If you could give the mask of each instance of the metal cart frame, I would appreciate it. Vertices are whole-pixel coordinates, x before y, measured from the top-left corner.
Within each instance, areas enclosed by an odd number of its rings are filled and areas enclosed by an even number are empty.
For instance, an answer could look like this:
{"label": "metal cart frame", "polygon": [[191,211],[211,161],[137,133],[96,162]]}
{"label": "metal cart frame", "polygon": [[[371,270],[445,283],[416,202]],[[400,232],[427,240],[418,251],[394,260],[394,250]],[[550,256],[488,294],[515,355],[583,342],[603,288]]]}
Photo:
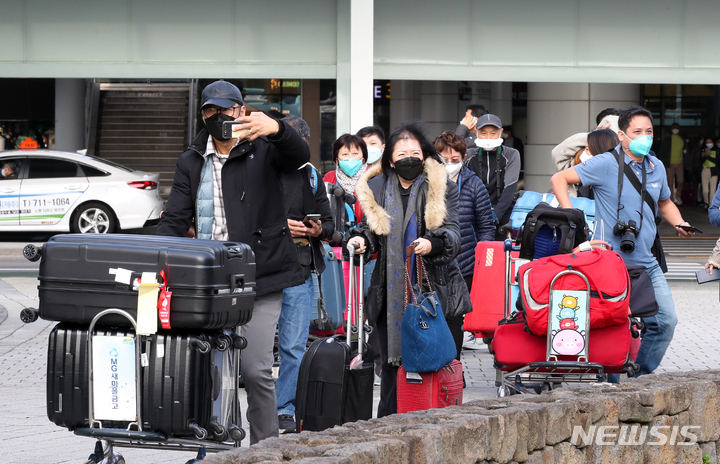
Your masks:
{"label": "metal cart frame", "polygon": [[[551,339],[548,334],[546,357],[546,362],[534,362],[513,371],[505,372],[500,369],[496,368],[496,387],[498,387],[498,396],[503,397],[518,393],[538,393],[553,390],[558,383],[592,383],[607,382],[607,377],[604,368],[601,364],[584,361],[563,361],[550,354],[550,347]],[[512,241],[508,239],[504,241],[505,261],[505,279],[504,318],[510,317],[510,311],[511,251],[518,251],[519,247],[513,246]],[[580,272],[570,270],[559,273],[551,282],[550,291],[552,292],[556,279],[567,274],[577,274],[585,281],[589,293],[590,286],[586,277]],[[590,299],[588,294],[588,313],[587,322],[589,327],[589,305]],[[589,342],[589,328],[586,337],[586,347]],[[551,296],[549,304],[553,304]],[[553,311],[549,311],[549,319]]]}
{"label": "metal cart frame", "polygon": [[[143,430],[142,411],[142,352],[141,343],[143,335],[138,335],[136,322],[125,310],[111,308],[98,313],[93,319],[88,330],[87,346],[88,352],[89,426],[74,429],[76,435],[97,438],[95,453],[90,456],[88,463],[124,463],[124,458],[114,451],[114,447],[138,448],[197,452],[197,458],[187,462],[196,462],[204,457],[207,452],[216,452],[230,450],[240,446],[240,442],[245,438],[245,431],[238,426],[224,433],[216,430],[211,433],[196,424],[191,426],[196,437],[168,437],[162,433]],[[131,323],[134,331],[135,355],[136,420],[130,422],[126,428],[103,428],[102,422],[96,419],[94,406],[93,347],[94,330],[97,323],[101,318],[111,314],[121,315]],[[225,346],[220,347],[219,351],[228,351],[229,366],[223,362],[223,369],[228,369],[230,378],[235,380],[226,390],[232,392],[228,408],[223,408],[222,414],[227,416],[232,424],[241,424],[241,417],[237,387],[237,381],[239,374],[239,352],[246,344],[245,338],[234,333],[228,334],[229,343]],[[211,343],[203,342],[208,346],[199,348],[204,353],[212,349]],[[213,437],[224,439],[223,441],[213,440]],[[102,446],[102,439],[106,442],[107,446]]]}

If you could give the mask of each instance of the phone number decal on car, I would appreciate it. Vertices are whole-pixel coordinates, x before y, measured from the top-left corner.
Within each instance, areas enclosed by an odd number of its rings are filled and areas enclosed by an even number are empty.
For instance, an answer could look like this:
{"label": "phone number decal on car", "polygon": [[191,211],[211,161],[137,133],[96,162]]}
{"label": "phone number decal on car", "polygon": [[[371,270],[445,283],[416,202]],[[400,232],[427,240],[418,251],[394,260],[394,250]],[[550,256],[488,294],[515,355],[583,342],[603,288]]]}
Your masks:
{"label": "phone number decal on car", "polygon": [[55,217],[62,217],[76,201],[83,192],[68,193],[44,195],[21,197],[19,203],[20,215],[23,216],[27,215],[34,216],[51,215]]}

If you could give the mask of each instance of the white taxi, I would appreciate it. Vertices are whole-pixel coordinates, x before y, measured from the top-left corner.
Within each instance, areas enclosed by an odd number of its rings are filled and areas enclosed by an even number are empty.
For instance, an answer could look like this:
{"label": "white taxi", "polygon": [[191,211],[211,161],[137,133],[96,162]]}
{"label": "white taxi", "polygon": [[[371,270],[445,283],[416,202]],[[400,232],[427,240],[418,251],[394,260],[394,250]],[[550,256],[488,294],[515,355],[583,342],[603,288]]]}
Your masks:
{"label": "white taxi", "polygon": [[111,233],[121,229],[133,229],[157,224],[164,206],[158,187],[159,174],[133,170],[104,159],[79,154],[47,150],[19,150],[0,152],[0,232],[49,231],[69,231],[77,233]]}

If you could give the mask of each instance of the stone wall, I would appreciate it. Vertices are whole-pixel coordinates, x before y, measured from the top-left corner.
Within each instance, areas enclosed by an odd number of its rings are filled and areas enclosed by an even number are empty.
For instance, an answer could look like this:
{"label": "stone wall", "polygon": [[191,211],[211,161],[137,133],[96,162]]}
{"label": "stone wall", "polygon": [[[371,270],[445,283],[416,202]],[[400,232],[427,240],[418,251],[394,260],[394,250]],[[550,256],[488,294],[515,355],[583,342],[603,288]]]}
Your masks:
{"label": "stone wall", "polygon": [[[695,372],[653,375],[627,381],[618,386],[605,384],[587,385],[580,388],[564,388],[540,395],[519,395],[501,399],[474,401],[461,406],[417,412],[348,424],[322,432],[306,432],[266,440],[254,446],[208,456],[203,462],[210,464],[230,464],[292,462],[300,464],[351,464],[381,463],[385,464],[428,463],[517,463],[549,464],[600,463],[606,464],[663,463],[702,463],[704,453],[715,464],[720,453],[720,371]],[[633,435],[639,444],[619,445]]]}

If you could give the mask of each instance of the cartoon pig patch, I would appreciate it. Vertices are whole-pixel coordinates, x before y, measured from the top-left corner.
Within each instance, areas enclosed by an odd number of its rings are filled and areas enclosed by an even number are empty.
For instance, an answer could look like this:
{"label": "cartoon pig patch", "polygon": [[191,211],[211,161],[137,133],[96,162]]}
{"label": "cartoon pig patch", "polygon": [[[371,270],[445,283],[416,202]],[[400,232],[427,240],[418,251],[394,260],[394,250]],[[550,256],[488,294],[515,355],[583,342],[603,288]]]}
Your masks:
{"label": "cartoon pig patch", "polygon": [[569,329],[576,330],[578,329],[576,322],[575,322],[577,318],[573,319],[561,319],[559,322],[559,326],[561,330],[565,329]]}
{"label": "cartoon pig patch", "polygon": [[584,340],[585,331],[579,332],[572,329],[563,329],[558,331],[553,330],[551,343],[555,352],[561,355],[576,355],[582,352],[585,346],[585,338]]}

